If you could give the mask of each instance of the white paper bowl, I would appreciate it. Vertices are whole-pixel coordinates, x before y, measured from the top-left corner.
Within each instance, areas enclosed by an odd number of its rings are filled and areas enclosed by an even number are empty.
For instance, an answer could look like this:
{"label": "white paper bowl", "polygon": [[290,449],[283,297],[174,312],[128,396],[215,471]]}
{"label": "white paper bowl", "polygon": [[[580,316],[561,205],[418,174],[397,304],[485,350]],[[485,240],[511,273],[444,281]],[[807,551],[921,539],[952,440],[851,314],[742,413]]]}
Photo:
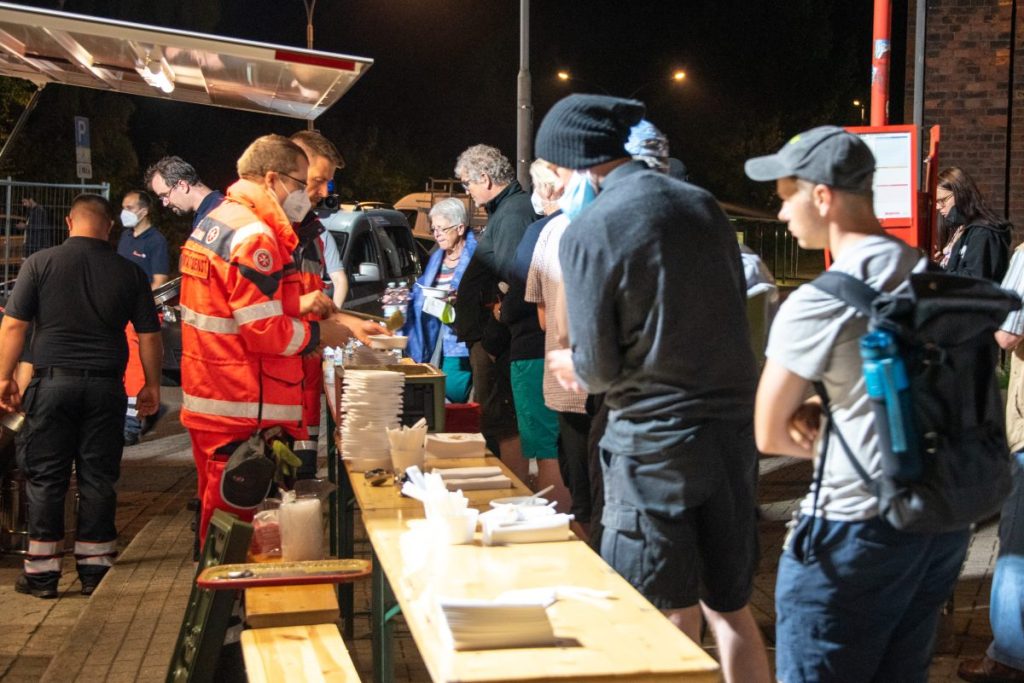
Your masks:
{"label": "white paper bowl", "polygon": [[380,349],[405,349],[408,344],[408,337],[398,336],[391,336],[381,334],[377,335],[370,335],[369,338],[371,348]]}

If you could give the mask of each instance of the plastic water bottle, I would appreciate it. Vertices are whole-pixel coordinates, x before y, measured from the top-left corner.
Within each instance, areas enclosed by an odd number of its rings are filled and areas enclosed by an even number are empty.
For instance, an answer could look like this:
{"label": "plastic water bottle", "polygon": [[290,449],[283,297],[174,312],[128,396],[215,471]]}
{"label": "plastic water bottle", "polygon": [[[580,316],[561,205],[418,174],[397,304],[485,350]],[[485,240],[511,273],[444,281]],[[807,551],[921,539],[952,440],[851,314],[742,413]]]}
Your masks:
{"label": "plastic water bottle", "polygon": [[866,388],[873,405],[882,453],[883,470],[886,475],[900,481],[915,481],[921,478],[922,466],[913,419],[913,407],[909,381],[905,365],[899,353],[892,335],[883,331],[875,331],[861,337],[860,344]]}

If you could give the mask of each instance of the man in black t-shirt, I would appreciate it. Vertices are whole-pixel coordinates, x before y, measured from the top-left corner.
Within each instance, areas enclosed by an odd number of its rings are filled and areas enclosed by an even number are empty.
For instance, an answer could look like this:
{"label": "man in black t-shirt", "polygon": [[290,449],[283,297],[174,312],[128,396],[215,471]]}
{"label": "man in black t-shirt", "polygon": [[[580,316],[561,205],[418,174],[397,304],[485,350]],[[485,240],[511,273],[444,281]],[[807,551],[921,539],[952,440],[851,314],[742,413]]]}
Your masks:
{"label": "man in black t-shirt", "polygon": [[[0,410],[23,410],[26,417],[17,441],[18,462],[27,479],[29,549],[15,590],[44,598],[56,598],[64,536],[64,503],[73,463],[76,471],[80,499],[75,554],[83,594],[91,594],[111,565],[116,545],[116,483],[119,476],[126,397],[122,383],[128,352],[123,328],[131,321],[139,334],[140,350],[146,381],[136,400],[140,416],[154,413],[159,405],[159,384],[162,349],[159,326],[148,279],[140,267],[118,256],[108,242],[115,217],[110,203],[101,196],[84,194],[76,198],[66,219],[70,236],[61,246],[37,252],[24,263],[0,326]],[[34,326],[31,347],[34,371],[23,395],[13,375],[30,324]]]}

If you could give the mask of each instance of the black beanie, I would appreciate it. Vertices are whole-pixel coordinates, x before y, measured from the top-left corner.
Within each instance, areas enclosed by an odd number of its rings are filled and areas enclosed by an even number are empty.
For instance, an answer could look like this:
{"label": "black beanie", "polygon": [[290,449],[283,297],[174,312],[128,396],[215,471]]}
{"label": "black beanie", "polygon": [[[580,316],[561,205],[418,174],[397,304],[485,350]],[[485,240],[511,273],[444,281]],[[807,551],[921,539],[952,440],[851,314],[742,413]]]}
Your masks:
{"label": "black beanie", "polygon": [[557,102],[546,115],[537,133],[535,153],[538,157],[564,168],[575,169],[588,168],[617,159],[630,156],[624,149],[632,126],[638,123],[645,113],[645,106],[640,101],[601,95],[572,94]]}

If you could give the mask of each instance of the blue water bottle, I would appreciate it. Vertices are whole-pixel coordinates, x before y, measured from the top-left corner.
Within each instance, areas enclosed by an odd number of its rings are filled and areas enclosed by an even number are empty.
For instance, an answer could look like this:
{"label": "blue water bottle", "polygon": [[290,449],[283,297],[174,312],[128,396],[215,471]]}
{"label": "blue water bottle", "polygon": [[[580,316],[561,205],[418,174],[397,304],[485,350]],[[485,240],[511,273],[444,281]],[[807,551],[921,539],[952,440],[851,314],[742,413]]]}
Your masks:
{"label": "blue water bottle", "polygon": [[861,337],[860,344],[866,388],[873,405],[881,448],[883,472],[896,480],[910,482],[919,480],[923,471],[913,421],[913,411],[911,391],[905,365],[898,353],[894,338],[888,332],[876,331]]}

